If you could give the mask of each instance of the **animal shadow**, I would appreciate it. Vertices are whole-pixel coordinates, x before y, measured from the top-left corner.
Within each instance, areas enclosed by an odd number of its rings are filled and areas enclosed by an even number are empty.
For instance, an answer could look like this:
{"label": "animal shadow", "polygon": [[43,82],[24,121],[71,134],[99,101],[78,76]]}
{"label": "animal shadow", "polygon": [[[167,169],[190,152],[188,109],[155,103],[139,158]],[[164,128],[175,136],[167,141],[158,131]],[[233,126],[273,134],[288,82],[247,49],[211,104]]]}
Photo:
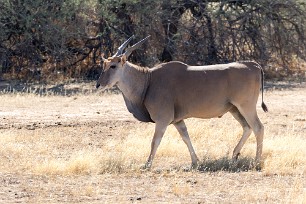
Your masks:
{"label": "animal shadow", "polygon": [[231,158],[225,157],[224,157],[217,159],[205,158],[201,161],[199,163],[197,170],[201,172],[210,172],[225,171],[234,173],[238,172],[257,171],[261,171],[262,167],[262,165],[255,162],[256,161],[252,158],[246,157],[240,157],[237,161],[233,161]]}

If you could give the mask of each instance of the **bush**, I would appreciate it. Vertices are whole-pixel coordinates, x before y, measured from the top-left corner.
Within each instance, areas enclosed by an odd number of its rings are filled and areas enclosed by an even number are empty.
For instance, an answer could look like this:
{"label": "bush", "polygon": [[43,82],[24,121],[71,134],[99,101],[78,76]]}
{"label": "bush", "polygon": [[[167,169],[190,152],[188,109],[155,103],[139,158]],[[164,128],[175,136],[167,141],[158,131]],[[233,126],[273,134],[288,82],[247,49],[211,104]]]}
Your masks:
{"label": "bush", "polygon": [[199,65],[221,63],[240,60],[256,60],[265,67],[271,77],[282,77],[301,72],[306,68],[301,66],[306,59],[305,26],[306,4],[303,0],[276,1],[260,0],[226,0],[218,1],[212,0],[200,1],[180,0],[158,1],[118,0],[93,0],[84,2],[79,0],[69,0],[65,1],[57,0],[3,0],[0,4],[0,72],[4,78],[17,78],[25,80],[46,80],[70,78],[97,78],[100,68],[99,63],[102,52],[106,56],[113,54],[122,42],[133,34],[137,36],[132,43],[150,34],[151,40],[139,50],[132,54],[130,60],[142,65],[151,66],[164,61],[180,60],[193,65]]}

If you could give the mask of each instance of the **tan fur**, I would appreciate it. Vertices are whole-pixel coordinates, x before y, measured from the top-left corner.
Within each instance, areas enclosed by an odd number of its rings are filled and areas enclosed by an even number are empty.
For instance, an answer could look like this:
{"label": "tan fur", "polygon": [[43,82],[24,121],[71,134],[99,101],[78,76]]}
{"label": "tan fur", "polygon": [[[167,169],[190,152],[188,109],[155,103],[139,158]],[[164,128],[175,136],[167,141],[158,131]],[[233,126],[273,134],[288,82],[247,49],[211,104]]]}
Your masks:
{"label": "tan fur", "polygon": [[[168,125],[173,124],[177,129],[188,148],[191,158],[193,167],[197,166],[198,158],[191,143],[185,123],[184,119],[192,117],[203,118],[207,119],[215,117],[220,117],[229,111],[233,116],[241,125],[243,129],[242,137],[233,152],[233,159],[237,159],[244,144],[253,130],[256,137],[257,144],[256,157],[256,161],[260,163],[263,143],[264,128],[257,115],[256,106],[260,90],[263,89],[263,71],[259,64],[255,62],[238,62],[205,66],[190,66],[181,62],[175,61],[161,64],[156,66],[151,69],[143,68],[126,61],[126,56],[123,54],[120,61],[117,57],[108,58],[104,65],[104,71],[101,75],[97,83],[97,87],[101,86],[104,88],[117,84],[118,88],[122,91],[128,110],[138,119],[145,122],[153,122],[156,124],[149,157],[145,166],[150,168],[160,142]],[[265,112],[267,109],[262,100],[262,106]],[[115,64],[116,68],[109,68]]]}

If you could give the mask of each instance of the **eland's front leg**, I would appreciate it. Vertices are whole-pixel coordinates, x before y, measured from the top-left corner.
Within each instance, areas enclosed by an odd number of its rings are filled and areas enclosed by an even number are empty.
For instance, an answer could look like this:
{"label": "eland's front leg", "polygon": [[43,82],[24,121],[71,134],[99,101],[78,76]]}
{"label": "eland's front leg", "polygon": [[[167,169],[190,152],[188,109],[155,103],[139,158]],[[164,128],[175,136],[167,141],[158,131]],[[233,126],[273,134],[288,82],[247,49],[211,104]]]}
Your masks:
{"label": "eland's front leg", "polygon": [[187,146],[191,157],[192,163],[192,168],[196,168],[198,160],[199,160],[197,156],[190,140],[189,134],[188,133],[187,128],[183,120],[174,124],[174,125],[180,134],[184,142]]}
{"label": "eland's front leg", "polygon": [[156,123],[154,136],[151,143],[151,151],[148,159],[145,165],[145,168],[151,168],[153,159],[154,159],[157,149],[165,132],[168,125],[169,124],[157,123]]}

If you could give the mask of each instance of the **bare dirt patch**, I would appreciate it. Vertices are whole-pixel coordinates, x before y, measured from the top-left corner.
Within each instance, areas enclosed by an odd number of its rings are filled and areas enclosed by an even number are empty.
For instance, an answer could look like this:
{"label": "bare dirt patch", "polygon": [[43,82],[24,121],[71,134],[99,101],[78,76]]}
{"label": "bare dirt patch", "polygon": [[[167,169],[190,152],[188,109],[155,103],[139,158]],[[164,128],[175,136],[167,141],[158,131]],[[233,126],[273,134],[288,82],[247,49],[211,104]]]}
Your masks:
{"label": "bare dirt patch", "polygon": [[[0,96],[1,100],[0,113],[0,138],[1,142],[0,155],[0,203],[74,203],[78,202],[99,203],[131,203],[135,202],[152,203],[202,203],[235,202],[302,203],[306,203],[306,173],[303,155],[306,144],[306,84],[282,84],[268,83],[268,89],[264,97],[269,109],[269,113],[263,113],[258,105],[259,116],[264,124],[266,132],[264,148],[265,163],[261,172],[250,168],[245,172],[222,170],[222,166],[216,166],[215,170],[185,172],[184,167],[189,165],[190,161],[187,149],[171,127],[162,142],[151,171],[141,171],[139,167],[145,161],[148,154],[154,125],[137,122],[127,111],[121,95],[95,92],[92,84],[80,85],[63,85],[62,88],[67,94],[53,94],[49,91],[44,92],[27,93],[17,90],[10,92],[6,87]],[[238,142],[241,131],[239,126],[228,114],[220,119],[204,120],[191,119],[186,122],[196,149],[201,159],[209,156],[214,164],[224,157],[230,156],[233,146]],[[255,155],[255,139],[252,135],[241,154],[251,158]],[[210,135],[210,140],[201,140],[206,135]],[[79,91],[68,93],[70,89],[79,89]]]}

